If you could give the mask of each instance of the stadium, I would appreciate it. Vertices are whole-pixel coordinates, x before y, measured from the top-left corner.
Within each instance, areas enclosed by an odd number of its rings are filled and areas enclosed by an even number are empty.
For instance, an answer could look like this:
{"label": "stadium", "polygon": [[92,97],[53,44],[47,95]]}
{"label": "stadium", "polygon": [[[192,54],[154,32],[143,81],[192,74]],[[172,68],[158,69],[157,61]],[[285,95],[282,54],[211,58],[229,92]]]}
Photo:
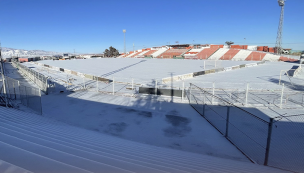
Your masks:
{"label": "stadium", "polygon": [[[299,56],[291,54],[289,49],[283,49],[280,24],[276,46],[252,44],[235,44],[231,42],[224,44],[167,44],[136,49],[127,52],[124,40],[124,50],[117,56],[107,56],[107,54],[81,54],[65,53],[63,58],[43,58],[56,56],[47,54],[16,56],[5,59],[1,58],[0,105],[0,172],[9,173],[39,173],[48,172],[95,173],[104,172],[108,173],[125,172],[170,172],[174,173],[199,172],[304,172],[304,116],[303,112],[304,102],[304,71]],[[280,21],[284,10],[285,1],[278,0],[281,11]]]}

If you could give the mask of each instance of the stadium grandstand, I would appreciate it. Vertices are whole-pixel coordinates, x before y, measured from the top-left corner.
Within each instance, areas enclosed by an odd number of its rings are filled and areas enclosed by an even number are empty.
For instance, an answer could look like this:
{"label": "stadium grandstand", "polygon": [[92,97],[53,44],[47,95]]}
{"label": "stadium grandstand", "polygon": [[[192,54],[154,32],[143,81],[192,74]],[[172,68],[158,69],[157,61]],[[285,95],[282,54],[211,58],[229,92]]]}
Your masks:
{"label": "stadium grandstand", "polygon": [[154,47],[142,49],[121,54],[118,58],[148,58],[171,59],[192,59],[215,60],[221,60],[244,61],[296,61],[299,59],[294,59],[286,55],[282,55],[282,56],[274,54],[275,48],[266,46],[248,45],[231,45],[230,47],[226,45],[201,44],[177,44],[175,45],[167,45],[158,47]]}

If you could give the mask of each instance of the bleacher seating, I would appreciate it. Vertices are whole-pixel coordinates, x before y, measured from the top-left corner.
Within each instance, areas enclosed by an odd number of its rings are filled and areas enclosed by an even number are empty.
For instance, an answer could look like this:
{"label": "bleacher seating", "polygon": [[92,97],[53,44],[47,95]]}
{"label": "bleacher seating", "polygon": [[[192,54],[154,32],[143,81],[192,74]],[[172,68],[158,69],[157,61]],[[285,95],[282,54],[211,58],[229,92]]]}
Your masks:
{"label": "bleacher seating", "polygon": [[164,58],[168,59],[169,57],[169,59],[174,57],[175,56],[180,56],[189,50],[187,49],[168,49],[170,50],[166,50],[164,53],[160,54],[157,58]]}
{"label": "bleacher seating", "polygon": [[131,55],[131,58],[133,58],[143,52],[136,52],[135,54]]}
{"label": "bleacher seating", "polygon": [[208,58],[210,60],[218,60],[228,51],[230,50],[225,48],[220,48],[220,49],[213,54],[213,55]]}
{"label": "bleacher seating", "polygon": [[126,57],[130,58],[131,57],[137,53],[138,52],[135,52],[131,53],[127,56]]}
{"label": "bleacher seating", "polygon": [[252,51],[246,50],[240,50],[231,60],[239,61],[243,61],[250,55]]}
{"label": "bleacher seating", "polygon": [[281,61],[293,62],[300,61],[297,59],[295,59],[287,57],[282,56],[278,59]]}
{"label": "bleacher seating", "polygon": [[157,57],[166,51],[168,50],[166,49],[160,49],[158,50],[152,54],[152,57],[156,58]]}
{"label": "bleacher seating", "polygon": [[266,53],[266,54],[263,60],[268,61],[277,61],[281,58],[279,57],[281,56],[273,54],[269,53]]}
{"label": "bleacher seating", "polygon": [[147,53],[143,54],[143,56],[150,56],[158,50],[149,50]]}
{"label": "bleacher seating", "polygon": [[230,60],[241,50],[235,49],[230,49],[219,59],[222,60]]}
{"label": "bleacher seating", "polygon": [[266,54],[267,53],[259,52],[252,51],[250,55],[244,60],[249,61],[262,61]]}
{"label": "bleacher seating", "polygon": [[127,53],[123,56],[125,58],[131,54]]}
{"label": "bleacher seating", "polygon": [[185,59],[197,59],[196,55],[204,49],[206,48],[201,48],[199,49],[192,49],[188,52],[185,53],[184,56]]}
{"label": "bleacher seating", "polygon": [[125,56],[125,54],[123,54],[118,57],[119,58],[121,58]]}
{"label": "bleacher seating", "polygon": [[207,59],[216,52],[219,48],[206,48],[204,49],[195,56],[194,59]]}
{"label": "bleacher seating", "polygon": [[137,58],[143,58],[144,56],[143,55],[151,50],[146,50],[139,53],[139,54],[134,57]]}
{"label": "bleacher seating", "polygon": [[24,112],[10,108],[0,107],[0,173],[42,173],[49,172],[64,173],[91,173],[96,172],[116,173],[139,172],[172,172],[176,173],[193,172],[239,172],[245,170],[242,172],[280,172],[280,170],[247,162],[227,159],[166,148],[154,146],[136,142],[94,131],[72,126],[62,122],[34,114]]}

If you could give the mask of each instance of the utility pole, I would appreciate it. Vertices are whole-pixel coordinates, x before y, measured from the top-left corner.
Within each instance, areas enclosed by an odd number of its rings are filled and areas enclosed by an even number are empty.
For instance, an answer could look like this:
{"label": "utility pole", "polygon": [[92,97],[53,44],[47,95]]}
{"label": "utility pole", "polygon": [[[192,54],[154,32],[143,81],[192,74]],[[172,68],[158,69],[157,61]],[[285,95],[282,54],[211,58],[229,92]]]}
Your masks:
{"label": "utility pole", "polygon": [[284,14],[285,0],[278,0],[278,3],[281,8],[281,11],[279,25],[277,35],[275,50],[275,53],[280,55],[282,52],[282,34],[283,28]]}
{"label": "utility pole", "polygon": [[1,51],[2,53],[1,42],[0,45],[0,61],[1,71],[3,86],[3,90],[5,99],[5,103],[6,107],[8,107],[7,103],[8,103],[6,91],[6,84],[4,72],[4,68],[2,56]]}

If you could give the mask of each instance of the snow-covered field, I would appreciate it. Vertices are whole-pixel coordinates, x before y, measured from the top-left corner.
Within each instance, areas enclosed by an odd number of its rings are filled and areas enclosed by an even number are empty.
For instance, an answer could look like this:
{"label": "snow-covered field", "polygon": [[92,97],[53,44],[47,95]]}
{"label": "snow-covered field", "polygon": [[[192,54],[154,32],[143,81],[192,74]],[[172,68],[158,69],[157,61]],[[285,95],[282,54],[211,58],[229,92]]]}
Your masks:
{"label": "snow-covered field", "polygon": [[[117,95],[110,95],[112,85],[99,82],[98,86],[100,87],[98,94],[94,89],[60,93],[56,91],[49,95],[43,97],[42,102],[43,106],[44,116],[99,133],[137,142],[144,143],[165,148],[169,148],[229,159],[243,161],[248,161],[245,156],[232,145],[221,135],[204,119],[187,104],[186,99],[183,103],[180,98],[176,98],[142,95],[136,94],[131,97],[124,97]],[[111,78],[136,78],[138,82],[143,84],[148,81],[165,77],[169,77],[172,72],[176,75],[204,70],[200,60],[172,60],[142,59],[91,59],[89,60],[51,61],[42,61],[41,63],[85,73]],[[278,82],[281,70],[288,70],[298,64],[281,62],[268,62],[265,64],[258,66],[211,74],[201,76],[185,80],[185,86],[188,87],[190,82],[198,86],[211,88],[214,81],[216,87],[230,89],[244,89],[249,82],[251,88],[260,89],[281,89],[282,87]],[[45,68],[31,63],[22,63],[25,65],[50,77],[58,83],[57,87],[61,89],[67,87],[66,83],[68,75],[64,73],[50,69]],[[283,109],[279,110],[275,113],[267,109],[255,109],[270,117],[274,117],[280,114],[296,114],[301,113],[302,109],[291,110]],[[303,86],[303,71],[295,77],[290,79],[283,75],[281,80],[286,83],[286,88],[293,90],[290,81],[298,86]],[[222,67],[226,67],[235,65],[248,63],[249,62],[222,61]],[[78,85],[83,85],[81,76],[69,75],[76,79]],[[87,80],[85,85],[97,86],[96,82]],[[182,86],[182,82],[174,82],[173,86]],[[101,93],[103,87],[107,88],[108,94]],[[297,119],[298,122],[302,123],[302,119]],[[210,69],[215,67],[210,66]]]}
{"label": "snow-covered field", "polygon": [[[151,80],[164,78],[177,75],[187,74],[204,70],[204,60],[191,60],[169,59],[150,59],[122,58],[98,58],[96,59],[84,59],[61,61],[53,61],[51,60],[39,61],[40,63],[71,70],[79,72],[112,79],[113,78],[133,78],[137,80]],[[247,61],[217,61],[217,67],[229,67],[237,65],[252,63]],[[210,61],[206,60],[205,65],[206,69],[214,69],[215,61]]]}

